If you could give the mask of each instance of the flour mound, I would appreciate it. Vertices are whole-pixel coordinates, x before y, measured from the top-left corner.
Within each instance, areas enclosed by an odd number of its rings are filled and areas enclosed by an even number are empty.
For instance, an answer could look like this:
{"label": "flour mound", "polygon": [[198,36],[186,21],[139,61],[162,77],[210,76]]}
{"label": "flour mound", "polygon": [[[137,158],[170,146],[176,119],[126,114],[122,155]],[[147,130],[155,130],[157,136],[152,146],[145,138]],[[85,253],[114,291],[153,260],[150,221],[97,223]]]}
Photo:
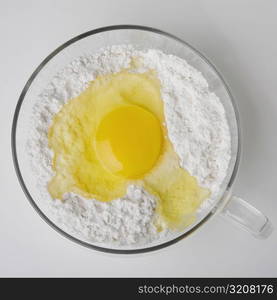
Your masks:
{"label": "flour mound", "polygon": [[164,104],[166,124],[168,131],[168,135],[176,152],[180,156],[181,165],[192,175],[196,177],[200,185],[211,190],[211,197],[204,204],[214,200],[226,175],[230,159],[231,139],[223,105],[215,94],[209,91],[207,82],[202,75],[185,61],[173,55],[167,55],[157,50],[152,49],[140,52],[131,46],[112,46],[91,55],[87,55],[76,59],[56,75],[38,97],[37,102],[34,107],[33,116],[30,128],[30,137],[27,147],[30,155],[34,173],[37,178],[37,185],[43,200],[44,209],[48,217],[62,229],[76,237],[88,242],[99,243],[103,246],[109,246],[144,245],[165,237],[169,232],[161,223],[162,232],[158,232],[155,225],[156,219],[156,199],[139,186],[129,185],[125,197],[105,203],[92,199],[85,199],[78,195],[71,193],[64,195],[63,201],[52,199],[47,190],[47,183],[54,174],[51,168],[52,154],[48,146],[48,129],[54,116],[66,102],[75,97],[85,90],[89,82],[93,80],[98,76],[118,72],[125,68],[132,67],[132,60],[134,56],[140,63],[140,67],[133,69],[132,72],[144,72],[150,70],[155,70],[161,83],[161,93]]}

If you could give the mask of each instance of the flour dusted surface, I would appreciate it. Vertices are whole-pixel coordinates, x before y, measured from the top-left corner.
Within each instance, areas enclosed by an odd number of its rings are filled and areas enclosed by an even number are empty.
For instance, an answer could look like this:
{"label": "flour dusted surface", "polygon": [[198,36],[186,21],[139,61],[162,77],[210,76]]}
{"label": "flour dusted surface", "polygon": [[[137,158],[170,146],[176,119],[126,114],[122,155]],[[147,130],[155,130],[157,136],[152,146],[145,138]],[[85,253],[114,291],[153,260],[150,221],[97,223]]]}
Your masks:
{"label": "flour dusted surface", "polygon": [[210,92],[206,81],[200,73],[181,59],[171,55],[167,55],[157,50],[139,51],[130,46],[115,46],[102,50],[95,54],[78,58],[58,73],[38,97],[37,103],[34,107],[34,115],[31,126],[31,137],[28,142],[28,146],[34,171],[38,179],[38,187],[44,200],[45,208],[51,220],[67,232],[87,241],[104,243],[106,245],[141,245],[149,243],[167,234],[167,230],[158,233],[154,224],[155,218],[156,199],[140,187],[131,185],[128,189],[125,197],[105,203],[92,199],[85,199],[73,193],[65,194],[63,201],[51,199],[47,189],[47,183],[53,174],[51,168],[52,154],[48,147],[47,133],[53,117],[67,101],[79,95],[87,86],[90,81],[101,75],[118,72],[124,68],[132,66],[131,62],[134,57],[139,61],[139,67],[133,69],[132,72],[143,72],[150,69],[155,70],[161,83],[161,92],[164,103],[165,116],[168,135],[181,162],[181,166],[197,178],[199,184],[211,190],[211,198],[207,202],[214,198],[218,192],[220,185],[225,177],[230,159],[230,135],[224,109],[220,101],[215,94]]}
{"label": "flour dusted surface", "polygon": [[71,225],[68,229],[73,233],[77,232],[79,236],[86,240],[116,244],[120,245],[151,242],[151,237],[157,234],[155,226],[153,224],[154,213],[156,204],[154,198],[137,187],[130,185],[124,198],[118,199],[108,203],[104,203],[93,199],[89,200],[73,194],[69,193],[64,196],[64,202],[62,206],[59,200],[55,200],[51,206],[52,212],[56,217],[58,222],[62,224],[66,222]]}
{"label": "flour dusted surface", "polygon": [[189,171],[191,175],[195,176],[201,185],[210,189],[213,194],[217,193],[220,185],[224,179],[230,159],[230,135],[228,125],[225,114],[224,108],[217,96],[209,91],[208,85],[202,74],[189,65],[183,60],[177,57],[171,55],[169,56],[153,49],[142,55],[145,66],[155,69],[161,82],[162,90],[162,98],[165,104],[165,115],[169,137],[175,149],[181,160],[181,166]]}

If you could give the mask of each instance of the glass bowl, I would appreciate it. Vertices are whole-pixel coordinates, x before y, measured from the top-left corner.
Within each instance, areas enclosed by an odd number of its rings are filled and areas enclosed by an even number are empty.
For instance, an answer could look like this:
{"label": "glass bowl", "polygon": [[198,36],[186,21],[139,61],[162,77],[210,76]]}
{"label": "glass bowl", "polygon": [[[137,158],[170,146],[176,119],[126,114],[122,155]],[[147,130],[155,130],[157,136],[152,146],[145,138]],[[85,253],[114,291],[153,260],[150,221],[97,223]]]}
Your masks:
{"label": "glass bowl", "polygon": [[[138,253],[156,250],[160,248],[168,246],[181,240],[186,237],[208,221],[222,207],[228,202],[231,197],[225,197],[230,194],[230,190],[237,172],[240,154],[240,132],[238,118],[238,112],[230,92],[224,80],[212,63],[207,60],[202,54],[187,43],[172,35],[156,29],[140,26],[124,25],[100,28],[90,31],[77,36],[66,42],[55,50],[46,58],[42,62],[33,73],[27,82],[19,98],[14,117],[12,131],[12,149],[14,164],[18,178],[22,188],[31,204],[43,219],[54,229],[66,237],[84,246],[94,249],[108,252],[119,253]],[[32,173],[28,157],[25,146],[28,139],[28,126],[32,113],[32,109],[38,98],[39,94],[51,80],[54,75],[70,63],[74,59],[87,53],[91,53],[95,52],[101,48],[113,45],[121,45],[123,44],[131,44],[140,49],[158,49],[168,54],[172,54],[184,59],[191,65],[201,72],[208,82],[210,90],[216,94],[220,99],[225,109],[231,133],[231,159],[226,177],[222,184],[216,200],[209,206],[205,207],[198,216],[196,221],[190,226],[183,231],[170,236],[165,240],[160,240],[144,246],[135,247],[116,247],[108,248],[104,247],[99,243],[92,243],[81,239],[66,232],[53,223],[51,218],[43,208],[43,204],[35,183],[35,177]]]}

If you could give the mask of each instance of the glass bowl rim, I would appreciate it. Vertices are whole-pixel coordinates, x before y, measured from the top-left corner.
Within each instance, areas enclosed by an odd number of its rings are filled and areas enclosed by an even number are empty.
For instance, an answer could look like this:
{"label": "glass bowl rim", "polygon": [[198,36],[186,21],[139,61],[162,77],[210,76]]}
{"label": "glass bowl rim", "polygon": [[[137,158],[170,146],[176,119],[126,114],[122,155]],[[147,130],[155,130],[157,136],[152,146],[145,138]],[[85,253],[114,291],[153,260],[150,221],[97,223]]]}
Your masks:
{"label": "glass bowl rim", "polygon": [[[122,254],[138,254],[158,250],[174,244],[183,239],[195,231],[215,214],[216,209],[211,210],[203,219],[188,231],[173,239],[157,245],[136,249],[116,249],[97,246],[81,240],[71,235],[60,228],[47,217],[38,206],[28,190],[21,173],[18,161],[16,147],[16,135],[17,123],[21,107],[22,104],[30,86],[35,78],[43,68],[51,59],[68,46],[78,41],[91,35],[108,31],[119,30],[140,30],[155,33],[172,39],[188,47],[207,63],[220,79],[223,85],[226,90],[231,101],[232,107],[235,113],[237,129],[237,151],[234,165],[231,176],[226,187],[226,192],[230,189],[233,183],[237,173],[241,154],[241,135],[239,117],[237,106],[228,86],[222,76],[211,62],[200,52],[188,43],[181,39],[169,33],[152,27],[137,25],[129,25],[115,25],[102,27],[85,32],[70,39],[57,48],[46,57],[39,65],[31,75],[27,81],[20,95],[15,109],[12,126],[11,137],[12,158],[17,177],[24,193],[29,202],[44,221],[59,233],[73,242],[91,249],[109,253]],[[217,206],[224,201],[224,197],[217,202]]]}

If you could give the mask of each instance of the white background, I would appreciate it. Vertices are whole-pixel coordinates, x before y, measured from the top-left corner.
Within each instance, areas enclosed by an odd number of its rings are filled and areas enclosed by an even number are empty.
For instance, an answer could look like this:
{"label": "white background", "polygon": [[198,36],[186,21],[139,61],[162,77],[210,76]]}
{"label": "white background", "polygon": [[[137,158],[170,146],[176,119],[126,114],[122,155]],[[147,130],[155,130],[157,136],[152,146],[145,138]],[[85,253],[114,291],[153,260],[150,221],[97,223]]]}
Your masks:
{"label": "white background", "polygon": [[247,233],[219,218],[214,219],[190,237],[168,248],[154,253],[132,256],[108,255],[84,248],[64,238],[50,228],[33,209],[25,197],[18,183],[12,164],[10,141],[10,133],[13,114],[19,95],[27,79],[38,64],[55,48],[75,35],[98,27],[116,24],[137,24],[151,26],[165,30],[189,42],[205,54],[220,70],[230,87],[237,101],[242,122],[243,136],[243,154],[239,173],[234,188],[235,193],[247,200],[270,217],[273,223],[277,227],[277,93],[277,0],[190,0],[127,0],[29,1],[0,0],[0,89],[1,95],[0,124],[0,185],[1,189],[0,224],[0,276],[148,276],[277,276],[277,228],[269,239],[263,241],[255,239]]}

